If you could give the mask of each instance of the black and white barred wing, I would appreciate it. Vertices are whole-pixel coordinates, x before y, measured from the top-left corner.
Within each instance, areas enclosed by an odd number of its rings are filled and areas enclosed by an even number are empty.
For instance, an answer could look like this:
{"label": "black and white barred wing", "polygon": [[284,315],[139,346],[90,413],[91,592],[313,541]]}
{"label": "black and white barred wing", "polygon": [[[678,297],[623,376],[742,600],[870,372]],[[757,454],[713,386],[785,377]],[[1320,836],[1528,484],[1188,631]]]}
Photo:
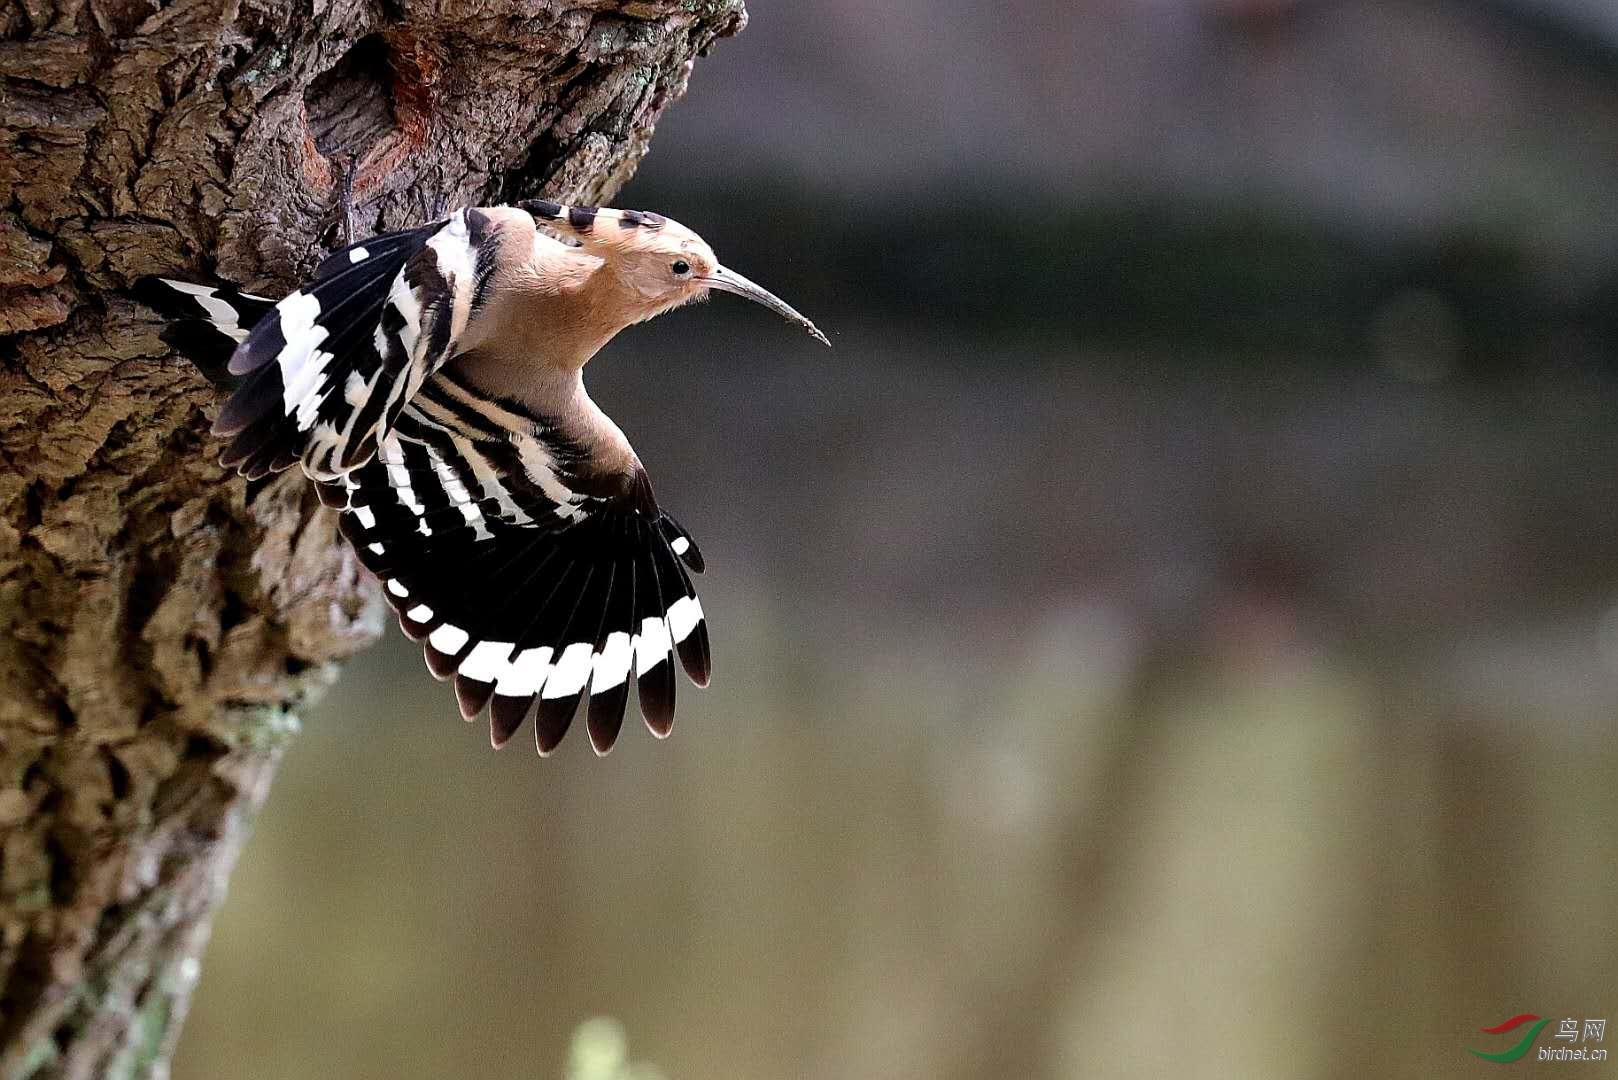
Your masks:
{"label": "black and white barred wing", "polygon": [[468,208],[432,225],[369,239],[328,256],[310,281],[258,316],[229,361],[229,373],[243,379],[215,422],[215,433],[232,438],[221,461],[257,478],[301,462],[310,477],[330,481],[368,461],[402,408],[434,371],[450,358],[470,316],[480,271],[479,251],[493,239],[488,218]]}
{"label": "black and white barred wing", "polygon": [[193,361],[200,371],[218,386],[234,388],[242,381],[228,373],[228,365],[237,347],[246,340],[252,328],[275,308],[276,300],[248,293],[226,285],[208,286],[170,279],[151,277],[137,282],[132,292],[137,298],[167,316],[169,321],[162,334],[163,340]]}
{"label": "black and white barred wing", "polygon": [[488,706],[493,745],[503,746],[530,715],[542,755],[559,745],[586,691],[588,735],[598,754],[609,750],[619,734],[633,674],[645,723],[660,738],[671,730],[675,704],[675,656],[695,684],[707,685],[711,665],[706,625],[688,570],[701,572],[702,558],[686,531],[658,508],[643,472],[589,484],[578,479],[573,451],[531,418],[472,394],[442,373],[405,407],[376,459],[320,490],[327,501],[342,507],[341,527],[362,559],[378,575],[407,635],[424,642],[427,665],[439,679],[452,679],[462,715],[470,721]]}

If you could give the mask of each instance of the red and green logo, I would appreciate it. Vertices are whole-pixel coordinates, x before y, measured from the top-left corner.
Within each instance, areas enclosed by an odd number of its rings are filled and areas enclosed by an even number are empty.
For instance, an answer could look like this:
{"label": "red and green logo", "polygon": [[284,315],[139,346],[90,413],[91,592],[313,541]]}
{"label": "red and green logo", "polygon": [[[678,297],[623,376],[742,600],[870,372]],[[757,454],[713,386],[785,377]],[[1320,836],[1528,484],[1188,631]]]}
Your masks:
{"label": "red and green logo", "polygon": [[1498,1053],[1490,1053],[1467,1047],[1469,1052],[1485,1060],[1498,1063],[1508,1063],[1517,1061],[1526,1055],[1532,1047],[1541,1030],[1550,1022],[1550,1018],[1542,1018],[1536,1015],[1524,1013],[1513,1017],[1495,1026],[1479,1029],[1486,1034],[1501,1034],[1512,1031],[1526,1024],[1533,1024],[1516,1044],[1509,1049]]}

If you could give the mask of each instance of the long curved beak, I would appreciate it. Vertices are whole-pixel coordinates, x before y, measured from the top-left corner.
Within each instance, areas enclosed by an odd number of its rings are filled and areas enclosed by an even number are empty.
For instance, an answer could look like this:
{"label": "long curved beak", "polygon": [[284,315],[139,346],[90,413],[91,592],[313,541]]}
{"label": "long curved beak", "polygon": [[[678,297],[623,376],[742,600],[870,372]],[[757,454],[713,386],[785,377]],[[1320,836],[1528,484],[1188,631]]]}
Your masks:
{"label": "long curved beak", "polygon": [[743,276],[723,266],[718,266],[711,275],[701,279],[702,284],[710,288],[734,294],[753,301],[773,311],[789,321],[798,324],[813,337],[829,347],[830,343],[823,333],[808,319],[772,293]]}

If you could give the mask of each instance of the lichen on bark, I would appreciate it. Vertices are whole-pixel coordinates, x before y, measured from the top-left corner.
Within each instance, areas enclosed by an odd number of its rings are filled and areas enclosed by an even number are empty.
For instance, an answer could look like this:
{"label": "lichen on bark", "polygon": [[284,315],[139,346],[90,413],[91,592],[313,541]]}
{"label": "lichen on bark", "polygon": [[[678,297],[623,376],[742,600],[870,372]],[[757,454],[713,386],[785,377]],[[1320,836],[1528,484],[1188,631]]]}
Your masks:
{"label": "lichen on bark", "polygon": [[694,58],[746,21],[741,0],[411,0],[310,6],[273,0],[0,0],[0,459],[0,1058],[0,1077],[162,1077],[229,871],[303,702],[383,626],[375,591],[299,478],[285,476],[249,500],[244,483],[221,472],[206,428],[218,402],[212,388],[160,342],[158,321],[124,292],[148,273],[223,279],[268,293],[293,285],[332,240],[334,190],[342,168],[352,168],[362,233],[413,224],[451,207],[539,194],[581,202],[605,201],[634,170],[662,110],[683,92]]}

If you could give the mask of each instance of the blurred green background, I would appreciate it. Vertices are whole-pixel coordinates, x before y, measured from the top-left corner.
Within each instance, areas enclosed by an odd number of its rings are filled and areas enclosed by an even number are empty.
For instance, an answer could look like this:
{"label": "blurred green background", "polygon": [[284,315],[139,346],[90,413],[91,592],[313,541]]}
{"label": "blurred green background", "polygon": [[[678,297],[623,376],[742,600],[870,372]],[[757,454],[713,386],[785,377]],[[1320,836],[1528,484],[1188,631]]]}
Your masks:
{"label": "blurred green background", "polygon": [[701,64],[621,204],[665,211],[702,232],[728,262],[797,304],[833,337],[827,353],[759,310],[724,299],[629,332],[590,368],[591,390],[635,441],[663,500],[702,542],[716,674],[710,690],[684,688],[676,736],[662,744],[636,729],[603,761],[577,735],[542,763],[523,738],[496,755],[394,630],[307,717],[231,886],[173,1074],[179,1079],[563,1077],[578,1026],[627,1052],[672,1080],[956,1080],[1088,1077],[1469,1077],[1504,1071],[1613,1075],[1608,1065],[1479,1062],[1514,1038],[1477,1032],[1516,1014],[1618,1019],[1618,365],[1618,9],[1602,0],[1153,0],[758,2],[749,29]]}

